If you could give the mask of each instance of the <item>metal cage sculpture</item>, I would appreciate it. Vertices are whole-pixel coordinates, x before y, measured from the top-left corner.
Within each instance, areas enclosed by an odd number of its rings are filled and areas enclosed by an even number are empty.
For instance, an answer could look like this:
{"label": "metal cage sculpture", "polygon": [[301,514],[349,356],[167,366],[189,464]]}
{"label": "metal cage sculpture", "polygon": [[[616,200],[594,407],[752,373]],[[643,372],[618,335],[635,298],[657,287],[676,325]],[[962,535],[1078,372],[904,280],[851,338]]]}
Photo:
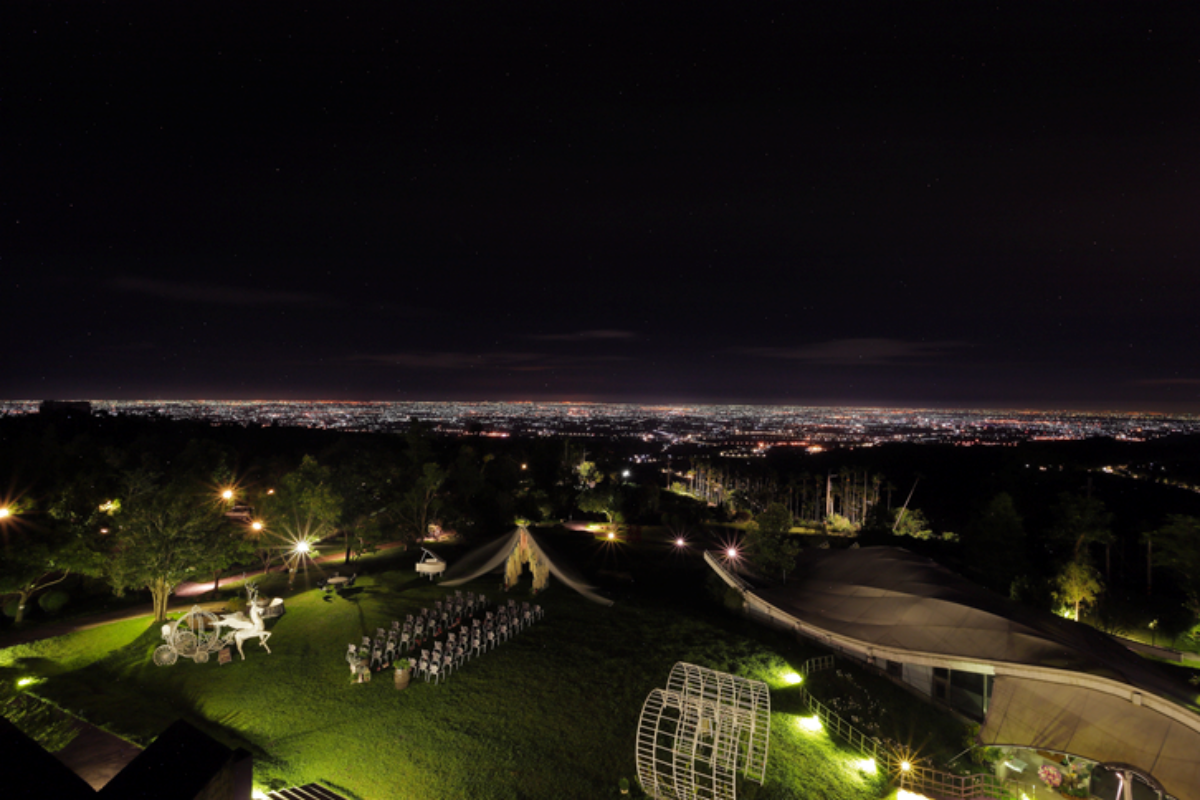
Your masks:
{"label": "metal cage sculpture", "polygon": [[666,689],[653,689],[642,707],[636,742],[636,756],[639,781],[645,793],[659,800],[736,800],[736,776],[741,771],[746,778],[761,784],[765,777],[770,725],[770,701],[768,687],[763,683],[681,662],[673,666]]}

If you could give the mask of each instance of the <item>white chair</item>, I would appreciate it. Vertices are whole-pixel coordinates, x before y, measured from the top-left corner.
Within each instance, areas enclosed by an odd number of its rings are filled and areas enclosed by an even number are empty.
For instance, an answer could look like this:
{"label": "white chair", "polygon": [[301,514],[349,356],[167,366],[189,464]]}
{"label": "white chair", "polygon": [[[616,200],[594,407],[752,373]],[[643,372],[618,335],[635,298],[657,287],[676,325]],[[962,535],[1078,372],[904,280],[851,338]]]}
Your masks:
{"label": "white chair", "polygon": [[440,671],[440,662],[437,660],[429,660],[426,672],[425,679],[428,683],[431,677],[435,683],[440,683],[441,676]]}

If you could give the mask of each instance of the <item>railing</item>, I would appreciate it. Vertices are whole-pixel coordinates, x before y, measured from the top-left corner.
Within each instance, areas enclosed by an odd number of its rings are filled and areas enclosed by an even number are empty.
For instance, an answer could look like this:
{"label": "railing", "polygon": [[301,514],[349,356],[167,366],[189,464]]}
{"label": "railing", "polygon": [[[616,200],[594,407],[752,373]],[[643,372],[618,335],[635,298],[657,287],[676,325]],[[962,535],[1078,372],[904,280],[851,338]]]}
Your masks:
{"label": "railing", "polygon": [[[899,782],[902,787],[945,800],[1016,800],[1017,793],[1003,781],[990,774],[960,776],[909,763],[906,769],[902,768],[902,757],[891,751],[878,739],[864,734],[814,697],[802,686],[802,696],[806,705],[821,721],[824,728],[861,754],[875,759],[877,768],[887,770],[889,774],[899,776]],[[827,655],[805,661],[802,671],[806,679],[813,674],[833,667],[835,656]]]}

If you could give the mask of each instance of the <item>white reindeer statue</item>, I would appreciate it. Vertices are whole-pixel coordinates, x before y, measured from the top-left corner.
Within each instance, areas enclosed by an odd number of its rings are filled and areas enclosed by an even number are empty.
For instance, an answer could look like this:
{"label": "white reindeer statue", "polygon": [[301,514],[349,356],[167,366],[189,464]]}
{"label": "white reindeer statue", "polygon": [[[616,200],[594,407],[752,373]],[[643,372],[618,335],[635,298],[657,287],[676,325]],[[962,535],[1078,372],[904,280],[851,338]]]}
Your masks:
{"label": "white reindeer statue", "polygon": [[241,656],[245,660],[243,644],[248,639],[258,638],[261,646],[271,653],[266,643],[272,633],[266,630],[261,610],[257,603],[257,588],[252,584],[247,584],[249,621],[242,614],[228,615],[217,621],[218,628],[225,627],[232,629],[233,639]]}

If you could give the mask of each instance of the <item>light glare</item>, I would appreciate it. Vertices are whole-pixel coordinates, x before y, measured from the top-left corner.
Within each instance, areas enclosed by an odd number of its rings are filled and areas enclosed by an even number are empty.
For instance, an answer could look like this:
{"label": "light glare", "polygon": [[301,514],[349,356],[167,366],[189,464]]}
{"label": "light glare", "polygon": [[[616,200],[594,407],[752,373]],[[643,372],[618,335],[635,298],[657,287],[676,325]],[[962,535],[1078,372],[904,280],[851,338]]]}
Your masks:
{"label": "light glare", "polygon": [[798,726],[802,729],[811,732],[819,732],[823,730],[823,726],[819,717],[815,715],[808,717],[801,717],[797,719]]}

